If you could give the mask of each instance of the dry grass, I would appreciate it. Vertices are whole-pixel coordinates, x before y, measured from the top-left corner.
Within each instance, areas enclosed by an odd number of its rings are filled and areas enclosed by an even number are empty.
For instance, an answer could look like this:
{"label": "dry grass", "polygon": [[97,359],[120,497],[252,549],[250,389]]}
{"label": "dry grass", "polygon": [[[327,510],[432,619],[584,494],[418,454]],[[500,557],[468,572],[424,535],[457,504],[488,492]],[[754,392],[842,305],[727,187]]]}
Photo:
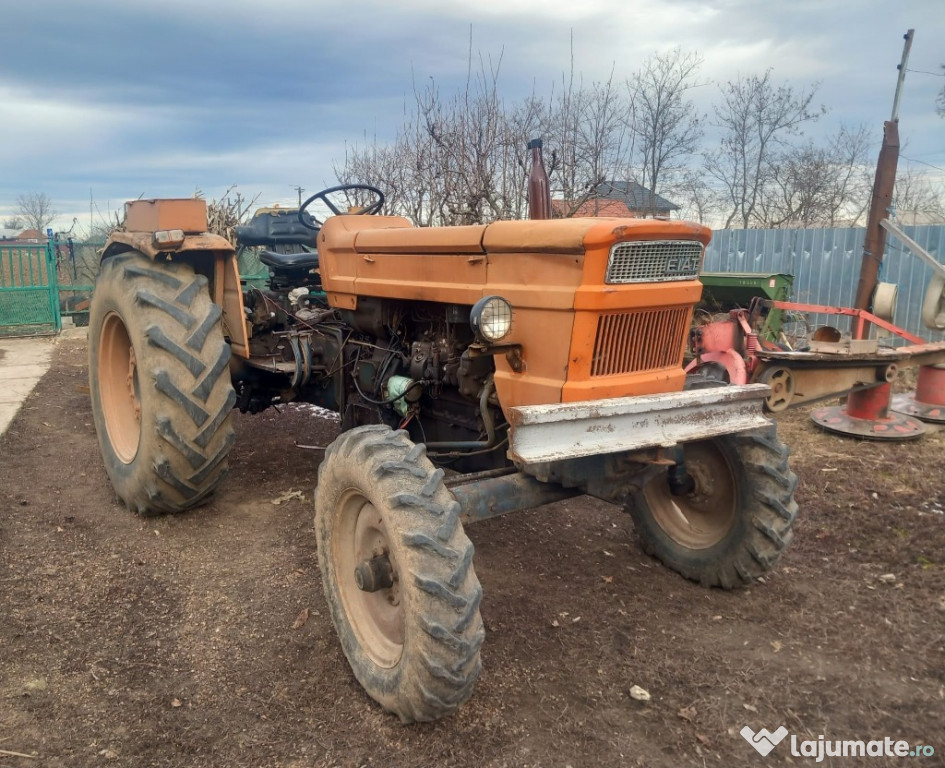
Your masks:
{"label": "dry grass", "polygon": [[[236,241],[235,231],[237,226],[245,222],[250,218],[258,200],[259,193],[249,199],[243,196],[234,186],[228,188],[224,194],[219,199],[213,198],[207,203],[208,225],[208,232],[222,236],[235,245]],[[197,189],[194,197],[203,197],[202,193]]]}

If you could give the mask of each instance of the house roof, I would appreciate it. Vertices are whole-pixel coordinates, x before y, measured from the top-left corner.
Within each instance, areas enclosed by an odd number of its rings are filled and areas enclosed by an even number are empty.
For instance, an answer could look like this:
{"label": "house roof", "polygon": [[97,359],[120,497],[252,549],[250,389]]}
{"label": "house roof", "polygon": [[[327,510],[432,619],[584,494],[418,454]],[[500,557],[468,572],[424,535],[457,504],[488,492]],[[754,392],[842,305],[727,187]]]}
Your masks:
{"label": "house roof", "polygon": [[571,210],[574,205],[574,201],[558,200],[552,200],[552,210],[554,215],[561,217],[571,215],[575,217],[633,217],[633,213],[627,205],[621,200],[594,198],[582,203],[572,214]]}
{"label": "house roof", "polygon": [[644,213],[663,214],[680,209],[678,206],[634,181],[611,181],[603,182],[597,186],[596,193],[598,197],[603,198],[623,201],[631,211]]}
{"label": "house roof", "polygon": [[[0,239],[8,245],[25,244],[45,244],[48,239],[45,234],[40,234],[36,229],[14,230],[4,229],[0,231]],[[11,232],[13,236],[9,236]]]}
{"label": "house roof", "polygon": [[571,213],[576,201],[560,200],[552,200],[552,210],[554,215],[561,217],[571,216],[582,217],[588,216],[605,217],[664,216],[680,209],[677,205],[637,183],[633,181],[612,181],[598,183],[593,197],[579,205],[575,211]]}

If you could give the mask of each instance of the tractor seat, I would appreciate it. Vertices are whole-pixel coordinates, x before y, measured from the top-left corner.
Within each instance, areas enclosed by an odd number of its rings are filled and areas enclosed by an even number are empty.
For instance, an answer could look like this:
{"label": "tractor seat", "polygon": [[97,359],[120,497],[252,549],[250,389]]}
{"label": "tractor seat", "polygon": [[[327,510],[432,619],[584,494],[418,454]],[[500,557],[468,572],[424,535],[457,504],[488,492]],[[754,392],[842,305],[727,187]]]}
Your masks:
{"label": "tractor seat", "polygon": [[248,223],[236,227],[236,237],[240,245],[269,247],[280,246],[305,246],[314,248],[317,244],[318,230],[313,219],[305,213],[309,227],[299,222],[297,209],[275,209],[265,208],[259,210]]}
{"label": "tractor seat", "polygon": [[259,261],[265,265],[277,269],[306,269],[318,268],[319,262],[318,253],[313,251],[305,251],[286,253],[280,253],[268,250],[262,250],[258,254]]}

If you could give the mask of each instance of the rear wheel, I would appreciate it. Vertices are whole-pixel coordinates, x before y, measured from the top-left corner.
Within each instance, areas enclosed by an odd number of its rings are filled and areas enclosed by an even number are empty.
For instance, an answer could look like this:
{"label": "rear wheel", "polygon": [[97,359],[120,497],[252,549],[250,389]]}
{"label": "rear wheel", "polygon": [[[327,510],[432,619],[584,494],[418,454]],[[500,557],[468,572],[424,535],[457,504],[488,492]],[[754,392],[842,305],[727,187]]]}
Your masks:
{"label": "rear wheel", "polygon": [[316,528],[318,555],[327,601],[345,654],[358,681],[372,698],[405,722],[428,721],[450,714],[470,696],[481,669],[479,651],[485,635],[479,610],[482,591],[472,565],[473,548],[459,521],[459,505],[443,484],[443,469],[434,469],[422,445],[414,445],[403,431],[395,432],[383,425],[368,425],[345,432],[332,443],[319,470],[316,498]]}
{"label": "rear wheel", "polygon": [[90,313],[90,387],[93,415],[106,471],[119,497],[131,510],[141,514],[183,511],[203,503],[218,485],[226,469],[226,457],[233,441],[231,411],[236,399],[227,370],[231,351],[222,334],[220,309],[210,301],[206,278],[183,263],[157,263],[135,251],[106,259],[97,280]]}
{"label": "rear wheel", "polygon": [[770,570],[791,541],[797,509],[793,496],[797,480],[788,465],[788,448],[778,440],[773,427],[730,435],[684,445],[684,465],[693,482],[687,493],[673,492],[668,475],[659,475],[632,497],[629,508],[644,550],[684,576],[708,586],[730,588],[749,583]]}

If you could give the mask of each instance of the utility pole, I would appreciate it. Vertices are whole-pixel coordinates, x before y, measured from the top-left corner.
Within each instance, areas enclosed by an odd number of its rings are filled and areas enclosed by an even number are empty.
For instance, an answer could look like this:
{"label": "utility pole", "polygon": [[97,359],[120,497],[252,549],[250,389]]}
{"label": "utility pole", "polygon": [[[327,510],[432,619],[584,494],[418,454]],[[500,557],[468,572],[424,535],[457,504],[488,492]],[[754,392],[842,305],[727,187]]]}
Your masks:
{"label": "utility pole", "polygon": [[298,195],[298,206],[301,207],[302,199],[302,195],[305,190],[301,186],[293,185],[292,188],[296,190]]}
{"label": "utility pole", "polygon": [[[909,29],[904,36],[905,40],[890,121],[884,122],[884,138],[878,159],[866,229],[859,282],[854,306],[859,309],[870,310],[872,299],[885,249],[886,233],[880,222],[889,215],[894,190],[899,154],[899,139],[898,126],[901,92],[915,29]],[[861,332],[856,338],[868,338],[871,324],[863,323]]]}

